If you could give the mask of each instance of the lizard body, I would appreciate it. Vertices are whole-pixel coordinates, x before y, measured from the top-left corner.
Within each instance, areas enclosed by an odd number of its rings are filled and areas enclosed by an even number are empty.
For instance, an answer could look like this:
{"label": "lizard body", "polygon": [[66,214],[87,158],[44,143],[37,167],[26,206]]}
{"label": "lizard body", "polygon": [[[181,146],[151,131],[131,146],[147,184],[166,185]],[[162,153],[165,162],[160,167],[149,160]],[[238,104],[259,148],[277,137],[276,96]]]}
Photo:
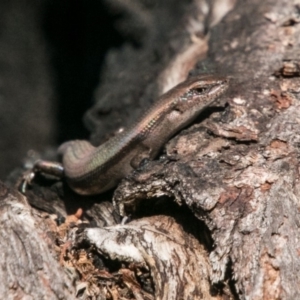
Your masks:
{"label": "lizard body", "polygon": [[83,195],[89,195],[101,193],[110,189],[117,185],[119,181],[130,173],[133,169],[137,168],[143,159],[154,159],[164,144],[177,132],[195,119],[199,113],[210,105],[225,91],[228,86],[228,79],[224,77],[209,75],[200,75],[186,80],[161,96],[154,104],[137,122],[121,133],[113,137],[98,147],[95,147],[87,141],[76,140],[64,143],[59,147],[58,151],[62,156],[62,164],[42,161],[38,161],[33,168],[33,172],[39,171],[65,177],[70,187],[76,192]]}

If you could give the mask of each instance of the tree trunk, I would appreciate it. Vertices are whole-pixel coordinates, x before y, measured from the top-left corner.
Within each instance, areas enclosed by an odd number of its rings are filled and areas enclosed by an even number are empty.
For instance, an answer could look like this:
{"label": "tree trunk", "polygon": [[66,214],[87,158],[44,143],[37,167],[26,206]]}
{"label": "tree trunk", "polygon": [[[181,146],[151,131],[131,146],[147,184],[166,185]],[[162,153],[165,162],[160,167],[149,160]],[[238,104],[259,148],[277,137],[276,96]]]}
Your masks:
{"label": "tree trunk", "polygon": [[[300,77],[300,2],[295,0],[211,1],[134,1],[110,0],[105,2],[112,12],[119,15],[118,28],[130,41],[119,49],[110,51],[95,95],[96,103],[85,115],[85,123],[92,130],[91,141],[98,145],[113,131],[134,121],[142,109],[153,102],[156,97],[185,79],[190,74],[209,73],[230,76],[230,88],[215,105],[199,116],[195,123],[178,134],[167,143],[159,158],[146,164],[122,181],[116,190],[95,197],[81,197],[70,191],[65,182],[46,180],[39,176],[25,196],[30,204],[49,213],[41,213],[28,207],[23,196],[2,186],[0,217],[5,244],[1,262],[2,268],[0,290],[8,299],[16,296],[38,298],[145,299],[300,299],[299,223],[299,187]],[[21,173],[7,182],[15,187],[20,183]],[[126,217],[121,224],[121,217]]]}

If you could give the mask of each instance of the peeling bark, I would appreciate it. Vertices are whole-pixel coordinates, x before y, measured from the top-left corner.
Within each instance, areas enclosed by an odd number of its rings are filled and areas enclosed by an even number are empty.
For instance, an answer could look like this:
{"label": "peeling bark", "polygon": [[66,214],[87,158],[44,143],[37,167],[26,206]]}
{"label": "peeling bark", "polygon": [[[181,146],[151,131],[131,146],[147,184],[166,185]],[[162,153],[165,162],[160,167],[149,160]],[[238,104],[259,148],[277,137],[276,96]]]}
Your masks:
{"label": "peeling bark", "polygon": [[270,1],[245,3],[240,1],[232,12],[212,31],[209,58],[199,64],[199,68],[214,62],[216,70],[226,71],[233,77],[230,91],[225,98],[228,106],[220,112],[214,112],[210,118],[180,134],[166,145],[167,155],[172,156],[173,161],[150,162],[145,168],[131,180],[124,180],[115,193],[114,201],[121,213],[125,214],[127,204],[131,210],[137,200],[142,201],[164,195],[173,198],[179,203],[186,203],[200,220],[204,220],[210,231],[216,247],[209,255],[213,271],[212,279],[215,283],[224,280],[229,265],[231,266],[236,289],[241,298],[254,299],[294,299],[299,297],[298,289],[300,264],[297,252],[299,245],[297,237],[299,233],[299,190],[298,186],[299,168],[299,92],[300,80],[298,71],[299,35],[300,27],[293,22],[299,11],[299,3],[288,1]]}
{"label": "peeling bark", "polygon": [[[170,140],[159,158],[147,163],[122,181],[115,192],[93,197],[81,197],[71,192],[64,183],[47,184],[38,178],[27,195],[28,201],[35,206],[61,218],[63,224],[39,221],[36,229],[32,220],[39,220],[39,215],[30,210],[22,197],[3,188],[1,210],[3,227],[10,246],[16,245],[15,227],[29,235],[21,239],[26,247],[22,250],[30,259],[24,262],[27,274],[31,274],[29,270],[38,270],[37,277],[29,277],[38,289],[25,289],[16,275],[17,288],[6,281],[0,288],[9,299],[15,291],[56,299],[66,294],[79,298],[138,299],[299,299],[300,270],[299,255],[299,150],[300,136],[299,99],[300,73],[299,60],[300,2],[295,0],[237,1],[168,1],[160,2],[110,0],[108,4],[112,11],[123,14],[118,27],[132,39],[134,46],[128,44],[110,53],[96,93],[96,103],[86,115],[86,122],[93,131],[91,139],[96,144],[104,140],[108,131],[115,130],[121,125],[127,126],[158,95],[186,77],[190,73],[221,73],[231,77],[230,89],[219,101],[217,107],[209,108],[197,121]],[[2,258],[1,267],[9,260],[13,265],[18,257],[10,247]],[[120,225],[120,220],[112,206],[110,199],[121,216],[129,216],[128,223]],[[49,277],[49,289],[40,291],[46,273]],[[57,261],[68,271],[69,277],[65,278]],[[19,205],[21,214],[16,212],[11,199]],[[58,247],[57,254],[52,256],[47,252]],[[70,277],[76,288],[71,290]],[[52,236],[51,243],[47,244],[48,236]]]}
{"label": "peeling bark", "polygon": [[34,214],[23,195],[11,191],[1,184],[0,191],[0,213],[1,235],[0,243],[2,248],[0,259],[0,285],[1,297],[4,299],[71,299],[74,295],[72,284],[65,274],[63,269],[59,265],[53,254],[54,250],[53,243],[50,236],[47,236],[47,231],[51,232],[47,226],[49,222],[41,216]]}
{"label": "peeling bark", "polygon": [[210,292],[209,276],[210,272],[207,253],[199,242],[193,237],[184,232],[182,228],[171,218],[164,216],[156,216],[154,217],[141,219],[133,221],[128,224],[111,227],[87,229],[82,237],[80,237],[80,242],[88,242],[95,245],[100,253],[106,255],[111,259],[134,263],[142,266],[151,272],[155,289],[154,299],[192,299],[217,299],[217,296],[212,296]]}

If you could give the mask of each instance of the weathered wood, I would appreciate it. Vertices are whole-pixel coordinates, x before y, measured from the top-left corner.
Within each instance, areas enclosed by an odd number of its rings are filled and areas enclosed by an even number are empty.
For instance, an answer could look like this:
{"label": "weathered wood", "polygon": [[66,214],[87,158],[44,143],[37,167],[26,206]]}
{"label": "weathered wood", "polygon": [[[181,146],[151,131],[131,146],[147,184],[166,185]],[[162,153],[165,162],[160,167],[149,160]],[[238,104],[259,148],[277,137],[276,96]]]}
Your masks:
{"label": "weathered wood", "polygon": [[[176,223],[174,219],[164,216],[154,216],[149,218],[143,218],[129,223],[125,225],[119,225],[111,227],[86,229],[84,233],[78,239],[79,242],[87,242],[96,246],[99,252],[109,257],[110,259],[133,263],[150,271],[152,275],[155,291],[153,299],[188,299],[193,295],[193,299],[218,299],[218,296],[211,296],[211,287],[209,281],[210,270],[207,253],[201,244],[191,235],[185,232],[181,226]],[[142,289],[139,286],[138,291],[144,298]]]}
{"label": "weathered wood", "polygon": [[300,245],[297,237],[299,233],[299,184],[299,91],[300,81],[298,67],[299,41],[299,3],[295,1],[238,1],[236,8],[212,31],[208,59],[200,63],[198,68],[212,64],[217,72],[225,72],[232,76],[231,88],[225,99],[220,101],[222,107],[226,101],[229,105],[200,124],[194,126],[179,135],[166,146],[166,151],[175,161],[152,162],[132,180],[123,181],[115,193],[114,200],[117,207],[124,213],[128,204],[132,208],[137,200],[142,201],[164,195],[174,198],[178,203],[186,203],[198,218],[204,220],[211,233],[216,248],[209,254],[213,272],[212,278],[214,282],[224,281],[230,268],[237,292],[242,299],[299,299],[300,263],[297,253]]}
{"label": "weathered wood", "polygon": [[10,191],[5,185],[1,183],[0,190],[0,220],[1,234],[0,245],[1,249],[0,262],[0,291],[2,299],[71,299],[75,297],[74,289],[70,280],[65,274],[63,269],[59,264],[55,252],[55,247],[54,240],[46,233],[51,233],[47,219],[38,214],[34,213],[26,201],[25,197],[19,193]]}
{"label": "weathered wood", "polygon": [[[232,77],[229,92],[221,98],[217,107],[211,108],[192,125],[172,139],[166,146],[160,159],[148,163],[122,182],[114,192],[94,197],[81,197],[71,193],[64,183],[47,186],[44,181],[36,181],[31,191],[27,193],[29,202],[47,211],[65,217],[80,207],[83,211],[82,220],[90,222],[82,226],[69,218],[66,226],[48,229],[60,242],[60,262],[72,275],[78,296],[117,298],[119,296],[152,299],[201,299],[235,297],[241,299],[299,299],[299,215],[299,165],[300,121],[299,88],[300,84],[299,59],[299,2],[295,0],[237,1],[233,7],[234,1],[143,1],[109,0],[108,5],[121,16],[119,27],[135,43],[135,47],[129,44],[109,53],[96,96],[97,101],[86,116],[86,123],[93,129],[92,140],[96,144],[103,140],[109,131],[133,122],[140,111],[161,93],[185,77],[194,63],[201,59],[191,73],[221,73]],[[36,289],[30,289],[17,278],[18,292],[29,295],[52,295],[54,300],[65,294],[74,295],[68,280],[54,273],[62,271],[45,247],[45,220],[38,222],[36,228],[26,223],[29,210],[21,196],[12,195],[4,189],[0,213],[5,225],[1,230],[13,247],[16,239],[13,228],[30,233],[29,239],[21,238],[26,246],[24,252],[30,259],[24,265],[24,274],[31,274],[31,270],[39,269],[38,277],[27,277],[35,279]],[[120,225],[111,203],[104,201],[113,198],[116,209],[131,218],[148,217]],[[3,246],[2,266],[16,261],[14,249]],[[1,287],[9,299],[15,292],[8,283]],[[44,282],[39,279],[49,273],[50,288],[44,291]],[[11,204],[11,198],[22,204],[19,215]],[[53,267],[49,272],[42,263],[53,260]],[[227,13],[226,17],[212,29],[212,25]],[[39,257],[34,245],[43,247]],[[217,8],[224,3],[226,8],[217,13]],[[216,4],[210,13],[208,8],[212,3]],[[156,214],[175,216],[176,222],[171,218]],[[9,278],[6,270],[0,276]],[[146,284],[137,281],[147,277]],[[151,287],[148,275],[155,283]],[[137,260],[132,253],[140,253]],[[51,240],[50,249],[57,241]],[[38,215],[33,215],[35,221],[39,219]],[[174,200],[182,206],[176,207]],[[22,217],[23,210],[27,218]]]}

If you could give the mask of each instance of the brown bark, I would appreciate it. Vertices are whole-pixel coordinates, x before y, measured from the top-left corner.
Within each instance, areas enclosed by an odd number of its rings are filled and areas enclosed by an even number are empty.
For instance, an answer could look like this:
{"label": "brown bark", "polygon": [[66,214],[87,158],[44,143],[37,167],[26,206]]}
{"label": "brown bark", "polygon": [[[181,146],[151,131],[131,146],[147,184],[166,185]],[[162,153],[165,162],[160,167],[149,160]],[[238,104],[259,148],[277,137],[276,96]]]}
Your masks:
{"label": "brown bark", "polygon": [[[170,1],[159,2],[110,0],[108,4],[114,12],[123,14],[118,26],[136,43],[136,47],[126,45],[108,55],[107,62],[96,96],[97,102],[86,115],[86,122],[93,130],[92,141],[97,144],[105,138],[108,130],[114,130],[122,124],[126,126],[158,95],[186,77],[194,63],[198,62],[192,73],[221,73],[232,77],[228,93],[220,98],[217,107],[211,108],[192,125],[168,142],[160,158],[145,165],[122,181],[114,192],[94,197],[81,197],[72,193],[64,183],[47,184],[39,177],[27,195],[27,200],[35,206],[59,216],[81,209],[60,225],[45,219],[27,206],[22,196],[2,188],[1,222],[5,224],[2,228],[10,247],[2,256],[1,267],[8,262],[14,266],[14,275],[22,268],[29,274],[37,270],[38,277],[27,276],[34,290],[27,289],[16,275],[12,285],[8,282],[0,287],[0,291],[9,298],[16,291],[22,295],[43,296],[55,299],[65,297],[90,297],[137,299],[299,299],[299,211],[299,110],[300,63],[298,58],[300,46],[300,4],[297,0],[237,1],[219,1],[210,2]],[[111,204],[110,199],[122,216],[129,215],[135,220],[122,225]],[[28,259],[21,264],[14,264],[18,257],[13,253],[24,253]],[[68,278],[52,273],[63,274],[59,262],[69,274]],[[17,236],[24,248],[13,247]],[[51,249],[58,249],[55,259],[50,255]],[[70,277],[76,288],[71,292]],[[221,4],[226,4],[226,9],[219,11]],[[11,198],[20,211],[16,213]],[[225,18],[212,28],[226,12]],[[46,273],[50,282],[42,281]],[[39,220],[36,227],[32,225],[34,220]],[[21,238],[30,233],[29,239]],[[211,4],[213,10],[205,10]],[[0,277],[8,277],[5,271]],[[51,262],[51,270],[46,269]],[[41,292],[45,286],[51,287]]]}
{"label": "brown bark", "polygon": [[182,132],[166,146],[166,151],[176,161],[170,162],[152,162],[132,180],[124,180],[117,190],[113,199],[123,214],[128,204],[132,207],[137,199],[145,199],[165,195],[173,198],[179,203],[186,203],[198,218],[204,221],[208,227],[216,246],[209,256],[213,271],[211,280],[218,282],[225,279],[227,270],[231,267],[236,290],[241,298],[258,299],[298,299],[299,273],[300,264],[298,256],[299,243],[297,239],[299,232],[299,199],[298,171],[299,165],[298,135],[299,129],[299,63],[298,58],[299,48],[298,3],[289,1],[253,1],[247,3],[240,1],[232,12],[212,31],[209,50],[209,56],[199,67],[214,63],[217,71],[225,72],[233,77],[229,93],[225,98],[228,106],[220,112],[214,113],[211,118]]}
{"label": "brown bark", "polygon": [[[85,230],[83,240],[95,245],[100,251],[111,259],[116,259],[125,262],[132,262],[141,268],[145,268],[151,272],[155,292],[151,299],[187,299],[194,295],[192,299],[217,299],[217,297],[211,295],[209,280],[210,269],[207,253],[199,242],[192,236],[187,234],[172,218],[164,216],[152,216],[154,217],[136,220],[124,225],[100,228],[92,228]],[[140,284],[137,289],[142,298],[146,298]]]}
{"label": "brown bark", "polygon": [[0,277],[1,279],[0,284],[1,298],[6,299],[70,299],[74,293],[72,285],[70,281],[65,274],[62,268],[60,268],[53,254],[55,250],[53,246],[53,241],[46,235],[51,231],[51,227],[46,228],[51,224],[48,216],[40,214],[34,213],[31,209],[23,195],[10,191],[1,183],[0,216],[1,236]]}

